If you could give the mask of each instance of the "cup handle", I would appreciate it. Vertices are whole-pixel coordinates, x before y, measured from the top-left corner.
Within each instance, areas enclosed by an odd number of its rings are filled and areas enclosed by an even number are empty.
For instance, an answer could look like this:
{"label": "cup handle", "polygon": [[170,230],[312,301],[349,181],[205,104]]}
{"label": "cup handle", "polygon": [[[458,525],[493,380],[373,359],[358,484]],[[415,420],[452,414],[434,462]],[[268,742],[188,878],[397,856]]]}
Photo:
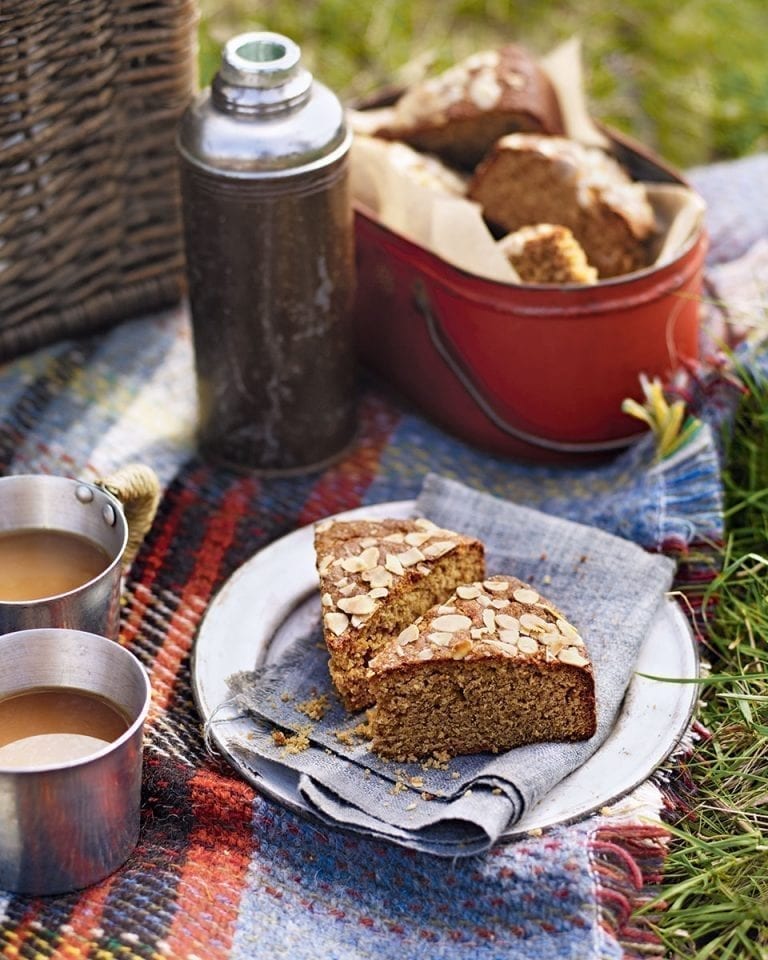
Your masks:
{"label": "cup handle", "polygon": [[117,498],[122,504],[128,527],[128,540],[123,559],[124,566],[130,566],[154,520],[161,496],[161,485],[156,473],[151,467],[141,464],[130,464],[122,467],[103,479],[96,481],[96,485]]}

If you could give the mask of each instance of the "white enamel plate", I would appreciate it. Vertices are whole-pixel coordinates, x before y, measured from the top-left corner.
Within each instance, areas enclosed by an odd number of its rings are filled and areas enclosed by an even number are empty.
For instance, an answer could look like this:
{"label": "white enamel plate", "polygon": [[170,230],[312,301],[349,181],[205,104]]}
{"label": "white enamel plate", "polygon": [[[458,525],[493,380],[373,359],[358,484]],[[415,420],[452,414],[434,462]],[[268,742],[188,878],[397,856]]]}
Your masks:
{"label": "white enamel plate", "polygon": [[[298,774],[278,764],[258,759],[253,770],[227,751],[227,740],[248,731],[249,721],[224,704],[228,696],[227,677],[277,658],[295,638],[306,632],[319,608],[312,525],[293,532],[258,552],[234,573],[211,603],[196,639],[192,669],[193,693],[204,722],[217,715],[209,728],[214,743],[235,769],[259,791],[301,814],[313,814],[297,790]],[[640,651],[636,674],[632,679],[614,729],[603,744],[582,767],[573,772],[502,836],[508,840],[534,829],[574,821],[620,798],[645,780],[676,746],[690,722],[698,691],[698,684],[654,681],[640,674],[689,681],[698,676],[698,658],[690,627],[676,603],[670,599],[660,607]],[[400,501],[359,508],[338,515],[344,520],[359,517],[404,517],[412,514],[413,501]]]}

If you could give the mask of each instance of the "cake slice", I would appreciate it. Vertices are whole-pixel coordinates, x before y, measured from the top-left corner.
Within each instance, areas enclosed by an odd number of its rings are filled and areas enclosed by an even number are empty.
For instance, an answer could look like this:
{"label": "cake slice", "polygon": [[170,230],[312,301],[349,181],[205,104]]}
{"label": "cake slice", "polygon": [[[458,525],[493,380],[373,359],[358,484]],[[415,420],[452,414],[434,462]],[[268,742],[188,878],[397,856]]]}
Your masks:
{"label": "cake slice", "polygon": [[588,263],[583,249],[568,228],[557,224],[542,223],[523,227],[499,240],[498,246],[515,270],[523,283],[548,285],[593,284],[597,279],[597,270]]}
{"label": "cake slice", "polygon": [[371,660],[369,683],[377,704],[372,714],[372,749],[381,756],[404,762],[435,756],[443,758],[482,752],[501,752],[517,746],[544,741],[576,741],[590,738],[596,730],[594,679],[590,659],[581,636],[560,611],[528,585],[510,576],[498,576],[460,586],[449,600],[430,609]]}
{"label": "cake slice", "polygon": [[315,548],[321,595],[323,631],[330,655],[329,666],[330,675],[347,709],[354,711],[371,705],[373,700],[368,681],[368,663],[372,656],[389,644],[411,623],[431,607],[444,601],[460,583],[483,578],[484,572],[484,548],[479,540],[440,528],[426,519],[385,519],[379,520],[326,521],[315,528]]}
{"label": "cake slice", "polygon": [[401,140],[420,150],[436,154],[447,162],[471,170],[498,138],[512,131],[534,131],[552,134],[562,133],[564,128],[558,100],[550,80],[531,54],[519,45],[509,44],[499,49],[476,53],[441,74],[414,84],[399,99],[372,132],[383,138]]}
{"label": "cake slice", "polygon": [[567,138],[515,133],[501,138],[478,167],[469,185],[468,197],[481,205],[485,217],[492,225],[511,233],[527,225],[548,222],[568,227],[584,250],[589,263],[596,267],[600,278],[612,277],[639,269],[648,263],[647,243],[655,230],[655,219],[643,185],[632,180],[614,158],[595,147],[588,147]]}

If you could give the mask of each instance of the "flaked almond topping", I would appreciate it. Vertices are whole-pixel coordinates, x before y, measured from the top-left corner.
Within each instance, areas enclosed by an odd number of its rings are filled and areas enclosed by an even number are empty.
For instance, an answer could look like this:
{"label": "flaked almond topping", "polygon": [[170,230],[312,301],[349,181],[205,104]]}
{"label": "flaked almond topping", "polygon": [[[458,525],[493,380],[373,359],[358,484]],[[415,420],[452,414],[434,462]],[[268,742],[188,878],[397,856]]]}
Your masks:
{"label": "flaked almond topping", "polygon": [[586,666],[589,662],[587,658],[583,656],[577,648],[572,646],[565,648],[558,653],[558,658],[561,662],[572,665],[581,667]]}
{"label": "flaked almond topping", "polygon": [[337,612],[330,612],[325,614],[324,623],[331,632],[337,636],[339,636],[345,631],[349,624],[349,619],[346,614]]}
{"label": "flaked almond topping", "polygon": [[539,599],[539,594],[535,591],[528,588],[517,588],[513,593],[514,599],[520,603],[525,604],[535,604]]}
{"label": "flaked almond topping", "polygon": [[416,659],[421,660],[429,660],[433,658],[433,653],[432,649],[428,647],[424,647],[415,654]]}
{"label": "flaked almond topping", "polygon": [[391,554],[387,554],[385,560],[385,568],[394,574],[400,576],[404,574],[404,568],[398,556]]}
{"label": "flaked almond topping", "polygon": [[520,636],[517,642],[518,649],[521,653],[528,654],[536,653],[539,647],[537,641],[533,638],[525,636]]}
{"label": "flaked almond topping", "polygon": [[411,546],[419,547],[428,540],[430,539],[431,533],[427,531],[413,531],[405,535],[405,543]]}
{"label": "flaked almond topping", "polygon": [[479,594],[476,599],[478,604],[479,605],[484,608],[491,606],[492,602],[488,596],[484,594]]}
{"label": "flaked almond topping", "polygon": [[418,628],[415,624],[411,624],[403,630],[399,635],[396,641],[404,646],[413,642],[418,638],[419,632]]}
{"label": "flaked almond topping", "polygon": [[414,565],[425,559],[425,557],[421,550],[416,547],[413,547],[408,550],[397,555],[398,559],[403,567],[413,566]]}
{"label": "flaked almond topping", "polygon": [[519,653],[516,644],[504,641],[500,638],[492,638],[485,641],[488,646],[493,650],[497,650],[509,656],[515,656]]}
{"label": "flaked almond topping", "polygon": [[322,606],[332,607],[334,606],[334,602],[331,594],[326,592],[322,595],[321,602]]}
{"label": "flaked almond topping", "polygon": [[315,525],[315,532],[321,533],[326,531],[331,528],[335,521],[332,519],[327,519]]}
{"label": "flaked almond topping", "polygon": [[364,549],[372,547],[377,546],[378,542],[375,537],[366,537],[359,540],[359,545]]}
{"label": "flaked almond topping", "polygon": [[360,615],[368,615],[373,612],[376,607],[376,603],[370,596],[364,595],[358,595],[347,598],[343,598],[338,601],[337,606],[346,613]]}
{"label": "flaked almond topping", "polygon": [[431,568],[427,564],[423,563],[419,563],[416,567],[417,572],[418,572],[424,576],[428,575],[431,571]]}
{"label": "flaked almond topping", "polygon": [[491,604],[494,608],[499,609],[504,609],[510,605],[510,601],[506,598],[495,598],[491,600]]}
{"label": "flaked almond topping", "polygon": [[349,596],[356,593],[358,589],[357,585],[353,582],[347,581],[340,585],[337,585],[337,588],[342,595],[343,596]]}
{"label": "flaked almond topping", "polygon": [[540,639],[546,646],[548,651],[550,651],[556,656],[561,650],[570,645],[570,641],[559,634],[551,633],[543,635]]}
{"label": "flaked almond topping", "polygon": [[520,637],[518,632],[514,630],[501,630],[497,638],[502,642],[513,646],[517,645]]}
{"label": "flaked almond topping", "polygon": [[414,525],[420,530],[425,531],[435,531],[439,529],[433,522],[425,518],[419,518],[414,521]]}
{"label": "flaked almond topping", "polygon": [[434,559],[444,555],[453,549],[458,545],[456,541],[442,540],[427,544],[424,548],[424,554],[428,557]]}
{"label": "flaked almond topping", "polygon": [[453,633],[447,632],[432,632],[427,635],[427,639],[431,642],[441,646],[450,644],[454,638]]}
{"label": "flaked almond topping", "polygon": [[379,551],[378,546],[370,546],[364,550],[360,556],[360,560],[363,570],[367,571],[371,570],[378,565]]}
{"label": "flaked almond topping", "polygon": [[398,657],[403,657],[404,655],[404,651],[401,645],[397,644],[395,644],[394,651]]}
{"label": "flaked almond topping", "polygon": [[578,632],[569,622],[559,617],[556,622],[558,629],[562,635],[570,640],[573,645],[583,646],[583,641]]}
{"label": "flaked almond topping", "polygon": [[457,609],[455,606],[448,604],[437,606],[436,613],[440,615],[447,614],[457,613]]}
{"label": "flaked almond topping", "polygon": [[462,659],[472,650],[473,646],[472,640],[467,636],[460,638],[450,647],[450,654],[453,659]]}
{"label": "flaked almond topping", "polygon": [[485,608],[482,615],[483,622],[489,631],[494,632],[496,628],[496,616],[494,611],[489,608]]}
{"label": "flaked almond topping", "polygon": [[477,640],[482,639],[488,632],[487,628],[483,627],[477,628],[470,628],[470,634],[471,638]]}
{"label": "flaked almond topping", "polygon": [[382,538],[384,542],[399,543],[403,543],[405,539],[405,535],[402,533],[394,533],[386,536]]}
{"label": "flaked almond topping", "polygon": [[534,633],[550,632],[550,624],[537,615],[529,613],[523,613],[519,619],[521,629]]}
{"label": "flaked almond topping", "polygon": [[489,591],[494,593],[506,591],[508,584],[503,580],[485,580],[483,583],[484,588]]}
{"label": "flaked almond topping", "polygon": [[368,596],[374,599],[380,599],[386,597],[390,591],[385,587],[377,587],[368,591]]}
{"label": "flaked almond topping", "polygon": [[393,576],[383,565],[377,565],[370,570],[363,572],[362,579],[370,584],[373,588],[382,587],[391,587],[393,580]]}
{"label": "flaked almond topping", "polygon": [[353,628],[358,629],[365,625],[368,619],[368,615],[353,615],[351,618],[351,623]]}
{"label": "flaked almond topping", "polygon": [[467,630],[471,627],[472,623],[471,619],[465,615],[457,614],[446,614],[448,615],[439,616],[432,620],[431,627],[438,631],[446,631],[452,633],[462,630]]}
{"label": "flaked almond topping", "polygon": [[469,600],[477,598],[480,594],[480,590],[476,585],[472,584],[473,585],[461,585],[457,587],[456,592],[457,596],[462,599]]}
{"label": "flaked almond topping", "polygon": [[503,78],[509,87],[516,90],[524,89],[527,83],[525,76],[514,70],[509,70],[504,73]]}
{"label": "flaked almond topping", "polygon": [[519,630],[520,623],[518,619],[508,614],[498,613],[494,615],[496,623],[500,629],[511,630]]}
{"label": "flaked almond topping", "polygon": [[502,93],[502,87],[494,75],[485,72],[481,72],[475,76],[468,86],[468,98],[481,110],[489,110],[500,100]]}
{"label": "flaked almond topping", "polygon": [[332,555],[324,555],[320,560],[318,566],[318,571],[321,576],[325,575],[330,567],[334,559]]}
{"label": "flaked almond topping", "polygon": [[341,560],[340,566],[346,571],[352,573],[360,572],[366,568],[362,563],[361,557],[357,555],[345,557]]}

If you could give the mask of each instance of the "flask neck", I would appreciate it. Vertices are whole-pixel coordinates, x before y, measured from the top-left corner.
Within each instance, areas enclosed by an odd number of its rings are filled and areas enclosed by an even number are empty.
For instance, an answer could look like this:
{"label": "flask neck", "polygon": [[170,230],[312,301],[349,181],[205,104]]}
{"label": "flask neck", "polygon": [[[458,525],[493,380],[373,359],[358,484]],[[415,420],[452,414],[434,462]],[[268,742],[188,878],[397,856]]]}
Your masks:
{"label": "flask neck", "polygon": [[233,37],[224,47],[221,66],[211,85],[211,94],[214,105],[223,112],[251,116],[291,111],[299,107],[309,99],[313,79],[311,73],[302,66],[300,48],[293,41],[279,34],[267,32],[252,32]]}

